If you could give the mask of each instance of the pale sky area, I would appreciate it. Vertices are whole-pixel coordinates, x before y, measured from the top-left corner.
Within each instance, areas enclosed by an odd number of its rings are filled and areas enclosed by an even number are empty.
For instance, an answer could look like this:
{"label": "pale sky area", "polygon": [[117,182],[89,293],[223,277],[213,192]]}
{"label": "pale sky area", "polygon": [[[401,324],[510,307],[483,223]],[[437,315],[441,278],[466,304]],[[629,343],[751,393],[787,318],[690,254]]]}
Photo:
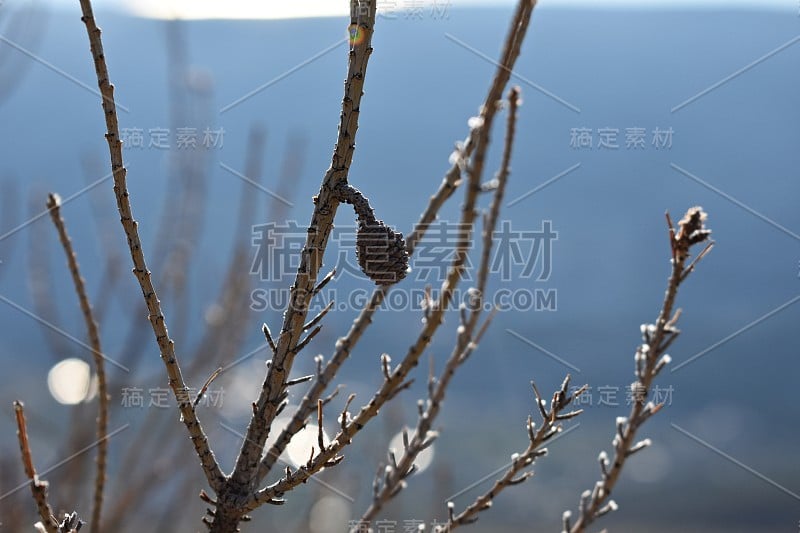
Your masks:
{"label": "pale sky area", "polygon": [[[259,1],[245,0],[162,0],[93,0],[96,8],[111,7],[139,16],[161,18],[205,19],[209,18],[264,19],[335,16],[344,16],[348,11],[349,2],[345,0],[311,0],[295,1],[273,0]],[[800,11],[800,0],[539,0],[539,6],[591,7],[598,8],[699,8],[715,7],[721,9],[740,8],[751,8],[789,10]],[[399,15],[413,9],[454,9],[471,6],[501,6],[514,4],[514,0],[378,0],[379,9],[388,15],[393,13]],[[77,4],[77,0],[43,0],[44,2],[64,7]],[[10,2],[20,4],[18,0]]]}

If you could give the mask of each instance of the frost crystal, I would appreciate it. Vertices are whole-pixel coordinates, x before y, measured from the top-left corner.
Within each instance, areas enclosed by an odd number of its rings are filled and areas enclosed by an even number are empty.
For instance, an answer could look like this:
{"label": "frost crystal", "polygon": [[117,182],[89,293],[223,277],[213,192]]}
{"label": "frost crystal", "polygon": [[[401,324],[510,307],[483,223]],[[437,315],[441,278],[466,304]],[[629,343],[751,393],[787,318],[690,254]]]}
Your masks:
{"label": "frost crystal", "polygon": [[472,117],[468,119],[468,126],[472,129],[478,128],[484,125],[484,118],[480,117],[475,116],[477,117]]}

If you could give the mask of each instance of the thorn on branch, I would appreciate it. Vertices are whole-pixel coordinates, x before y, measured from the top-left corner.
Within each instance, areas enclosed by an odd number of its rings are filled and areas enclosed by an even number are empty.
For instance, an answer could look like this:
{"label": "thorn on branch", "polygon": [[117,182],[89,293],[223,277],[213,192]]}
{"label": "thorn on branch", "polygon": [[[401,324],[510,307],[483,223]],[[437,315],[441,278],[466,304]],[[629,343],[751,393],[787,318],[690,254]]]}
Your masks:
{"label": "thorn on branch", "polygon": [[609,500],[607,504],[597,511],[595,515],[596,518],[602,517],[612,511],[616,511],[618,508],[618,506],[614,500]]}
{"label": "thorn on branch", "polygon": [[664,367],[671,363],[672,360],[670,354],[664,354],[658,362],[653,372],[653,377],[657,376]]}
{"label": "thorn on branch", "polygon": [[319,325],[307,335],[305,339],[301,340],[295,347],[293,350],[293,353],[297,354],[318,334],[322,327],[323,326]]}
{"label": "thorn on branch", "polygon": [[[704,248],[693,260],[689,265],[683,272],[680,277],[679,282],[683,282],[688,275],[692,273],[697,263],[708,254],[715,244],[712,242],[708,242]],[[710,230],[708,230],[708,231],[710,235]]]}
{"label": "thorn on branch", "polygon": [[571,529],[571,515],[572,515],[571,511],[567,510],[562,514],[562,533],[569,533]]}
{"label": "thorn on branch", "polygon": [[626,458],[641,450],[645,448],[650,446],[652,443],[651,439],[643,439],[630,448],[626,453]]}
{"label": "thorn on branch", "polygon": [[519,477],[511,479],[506,482],[506,485],[511,486],[517,485],[524,482],[529,478],[533,477],[534,473],[533,471],[523,472]]}
{"label": "thorn on branch", "polygon": [[609,474],[608,469],[610,464],[608,455],[605,451],[601,451],[598,456],[598,460],[600,467],[603,479],[607,478]]}
{"label": "thorn on branch", "polygon": [[342,388],[342,384],[338,385],[337,385],[333,392],[323,399],[323,405],[326,405],[336,397],[339,393]]}
{"label": "thorn on branch", "polygon": [[620,443],[623,441],[624,437],[625,428],[628,423],[628,418],[623,416],[616,417],[616,426],[617,434],[616,436]]}
{"label": "thorn on branch", "polygon": [[330,460],[326,461],[324,464],[325,467],[328,468],[336,466],[344,460],[344,456],[340,455],[336,456]]}
{"label": "thorn on branch", "polygon": [[543,419],[546,421],[550,418],[545,407],[546,403],[542,398],[534,382],[533,379],[530,383],[533,389],[536,401],[537,406]]}
{"label": "thorn on branch", "polygon": [[270,329],[266,323],[262,323],[262,330],[271,349],[274,355],[278,352],[274,341],[271,335]]}
{"label": "thorn on branch", "polygon": [[333,278],[336,273],[336,269],[334,268],[316,285],[312,291],[312,297],[317,295]]}
{"label": "thorn on branch", "polygon": [[307,375],[301,377],[290,380],[288,380],[285,384],[286,388],[296,385],[301,384],[307,382],[311,380],[316,376],[312,375]]}
{"label": "thorn on branch", "polygon": [[302,331],[306,331],[318,323],[333,307],[335,303],[332,299],[326,307],[322,310],[310,321],[303,326]]}
{"label": "thorn on branch", "polygon": [[223,369],[221,366],[212,373],[201,388],[196,397],[193,403],[193,407],[197,407],[199,403],[207,391],[212,382],[222,373]]}
{"label": "thorn on branch", "polygon": [[210,497],[207,492],[203,489],[200,490],[199,496],[201,500],[209,504],[216,506],[217,502],[217,501]]}
{"label": "thorn on branch", "polygon": [[415,380],[413,378],[406,381],[400,385],[395,388],[387,397],[386,403],[387,402],[393,399],[396,395],[405,390],[411,387]]}
{"label": "thorn on branch", "polygon": [[317,417],[318,433],[317,440],[321,453],[325,448],[324,440],[323,423],[323,403],[322,399],[318,399],[317,406]]}
{"label": "thorn on branch", "polygon": [[421,445],[419,446],[419,450],[422,451],[426,449],[432,445],[439,435],[438,431],[428,431],[425,439]]}

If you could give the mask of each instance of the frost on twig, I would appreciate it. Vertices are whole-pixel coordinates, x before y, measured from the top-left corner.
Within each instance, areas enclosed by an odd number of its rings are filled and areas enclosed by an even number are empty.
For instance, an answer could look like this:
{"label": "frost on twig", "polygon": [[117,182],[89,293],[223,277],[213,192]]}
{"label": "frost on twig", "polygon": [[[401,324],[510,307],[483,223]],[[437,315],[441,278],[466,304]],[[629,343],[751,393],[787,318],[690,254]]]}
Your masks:
{"label": "frost on twig", "polygon": [[[671,218],[667,215],[672,268],[661,310],[655,324],[643,324],[640,329],[643,342],[636,350],[634,358],[634,373],[637,379],[631,386],[632,407],[628,417],[617,417],[615,435],[612,441],[613,458],[603,451],[598,457],[601,473],[601,477],[592,490],[584,491],[581,497],[576,522],[571,524],[571,513],[564,513],[564,532],[581,533],[598,518],[618,508],[616,502],[609,497],[618,480],[627,458],[649,446],[650,439],[637,440],[637,431],[644,422],[662,408],[664,404],[656,404],[648,400],[650,387],[654,379],[671,360],[666,351],[679,334],[676,324],[681,310],[673,312],[674,302],[680,285],[694,269],[697,262],[705,256],[714,244],[710,240],[711,231],[705,227],[707,215],[700,207],[692,207],[679,222],[677,230],[673,227]],[[692,247],[705,242],[704,247],[687,266]]]}
{"label": "frost on twig", "polygon": [[[441,411],[446,393],[457,370],[469,357],[476,348],[495,314],[496,308],[476,333],[476,327],[483,308],[482,301],[476,306],[469,315],[463,303],[460,309],[460,323],[457,329],[458,334],[454,349],[447,361],[441,375],[437,378],[434,373],[432,361],[428,384],[428,399],[424,402],[420,400],[418,422],[411,438],[404,432],[405,439],[403,452],[398,462],[393,454],[391,462],[387,465],[383,476],[374,481],[375,492],[372,503],[359,520],[359,524],[369,524],[381,509],[407,485],[406,480],[415,470],[415,461],[419,454],[431,445],[437,436],[432,425]],[[520,90],[514,86],[509,92],[509,113],[502,162],[497,175],[488,216],[484,220],[481,261],[478,273],[477,287],[471,290],[481,296],[485,291],[489,268],[489,258],[494,245],[493,237],[510,169],[510,162],[513,144]],[[427,303],[423,323],[428,323],[436,309],[436,304],[430,296],[430,291],[426,290]],[[388,356],[384,355],[382,359],[385,379],[390,380]]]}
{"label": "frost on twig", "polygon": [[571,393],[569,391],[570,377],[568,374],[563,381],[561,387],[553,395],[548,409],[547,402],[541,396],[534,382],[531,383],[537,405],[542,421],[539,427],[533,422],[533,418],[529,416],[526,424],[529,440],[528,447],[522,452],[512,454],[510,465],[501,477],[495,481],[489,490],[478,497],[460,513],[456,514],[453,502],[448,502],[448,522],[435,530],[438,532],[446,532],[460,526],[471,524],[477,521],[479,513],[489,509],[495,497],[507,487],[522,483],[533,476],[533,471],[528,469],[537,458],[547,454],[547,448],[542,446],[562,430],[562,421],[573,418],[582,413],[581,409],[564,412],[567,407],[587,389],[586,385]]}

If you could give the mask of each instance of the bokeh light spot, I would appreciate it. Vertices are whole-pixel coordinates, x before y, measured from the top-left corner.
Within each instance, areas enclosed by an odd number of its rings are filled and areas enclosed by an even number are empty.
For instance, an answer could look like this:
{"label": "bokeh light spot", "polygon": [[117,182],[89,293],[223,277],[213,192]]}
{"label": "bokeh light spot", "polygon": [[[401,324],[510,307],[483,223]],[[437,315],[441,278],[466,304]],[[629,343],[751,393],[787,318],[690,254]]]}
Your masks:
{"label": "bokeh light spot", "polygon": [[[414,463],[417,467],[416,473],[420,473],[427,469],[433,461],[434,455],[434,445],[430,445],[429,447],[419,453]],[[398,461],[404,450],[403,437],[402,431],[392,438],[389,444],[389,448],[395,451]],[[412,436],[409,432],[409,441]]]}
{"label": "bokeh light spot", "polygon": [[48,373],[47,380],[48,389],[55,400],[62,404],[69,405],[77,404],[85,400],[90,395],[91,383],[91,368],[85,361],[75,358],[69,358],[61,361],[52,367]]}

